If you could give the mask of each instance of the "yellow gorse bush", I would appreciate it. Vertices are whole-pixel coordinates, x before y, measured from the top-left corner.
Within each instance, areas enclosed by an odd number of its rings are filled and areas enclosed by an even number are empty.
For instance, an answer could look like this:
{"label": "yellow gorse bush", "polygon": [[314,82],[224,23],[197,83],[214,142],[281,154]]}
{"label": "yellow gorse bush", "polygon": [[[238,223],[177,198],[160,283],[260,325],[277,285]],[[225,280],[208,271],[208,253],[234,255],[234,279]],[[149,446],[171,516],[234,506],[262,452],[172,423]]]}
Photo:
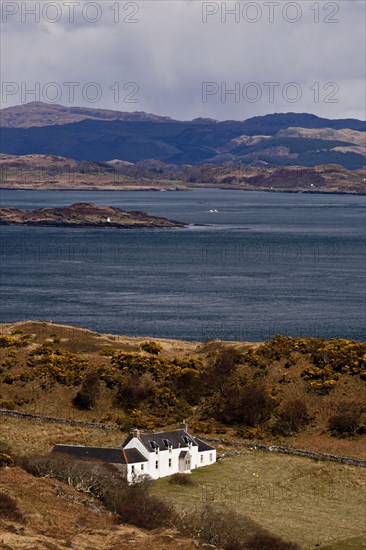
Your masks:
{"label": "yellow gorse bush", "polygon": [[329,391],[344,374],[360,376],[362,380],[366,380],[366,344],[345,339],[336,339],[328,340],[317,338],[299,338],[279,335],[258,348],[255,352],[249,351],[245,356],[245,361],[255,369],[267,369],[273,362],[285,359],[285,368],[291,368],[301,356],[305,356],[310,364],[302,372],[303,379],[309,381],[312,389],[323,391]]}
{"label": "yellow gorse bush", "polygon": [[9,455],[6,453],[0,453],[0,467],[8,467],[13,465],[13,458]]}

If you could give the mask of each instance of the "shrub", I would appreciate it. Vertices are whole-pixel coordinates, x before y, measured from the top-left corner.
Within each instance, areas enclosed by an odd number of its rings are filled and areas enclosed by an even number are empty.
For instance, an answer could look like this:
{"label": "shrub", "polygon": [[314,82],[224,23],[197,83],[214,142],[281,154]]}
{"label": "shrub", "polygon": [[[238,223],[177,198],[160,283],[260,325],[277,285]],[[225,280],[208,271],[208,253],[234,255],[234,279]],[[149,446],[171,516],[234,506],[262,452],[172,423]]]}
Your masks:
{"label": "shrub", "polygon": [[119,515],[121,521],[135,525],[142,528],[151,529],[167,526],[172,524],[174,513],[172,505],[149,494],[149,484],[147,480],[128,486],[125,480],[115,467],[104,463],[78,460],[68,456],[59,454],[54,456],[30,456],[22,461],[23,468],[34,475],[41,477],[51,477],[67,483],[80,491],[87,492],[100,499],[110,511]]}
{"label": "shrub", "polygon": [[297,544],[287,542],[276,536],[263,532],[264,533],[259,532],[252,537],[248,540],[246,548],[249,550],[296,550],[299,548]]}
{"label": "shrub", "polygon": [[121,383],[119,384],[115,398],[115,405],[126,410],[131,410],[137,408],[141,402],[145,400],[154,392],[155,384],[150,374],[139,375],[135,374],[127,375],[123,376]]}
{"label": "shrub", "polygon": [[144,479],[132,485],[128,485],[120,472],[112,465],[95,461],[84,461],[76,459],[67,455],[58,454],[47,456],[30,456],[23,460],[21,465],[28,472],[39,477],[51,477],[67,483],[80,491],[89,493],[101,500],[108,509],[119,516],[121,521],[148,529],[152,529],[172,525],[174,514],[173,507],[169,503],[149,494],[150,483],[148,479]]}
{"label": "shrub", "polygon": [[[288,543],[264,530],[260,526],[250,519],[235,512],[221,508],[212,506],[206,506],[203,510],[185,514],[180,516],[178,529],[182,532],[192,536],[198,537],[207,543],[220,547],[226,550],[271,550],[300,550],[296,544]],[[267,546],[267,543],[272,544],[272,546]]]}
{"label": "shrub", "polygon": [[19,343],[20,344],[18,340],[12,337],[8,336],[0,336],[0,347],[19,347]]}
{"label": "shrub", "polygon": [[80,460],[65,454],[56,453],[48,456],[36,455],[31,455],[24,458],[20,459],[20,466],[28,472],[37,477],[49,477],[57,479],[77,489],[78,491],[90,493],[97,498],[104,500],[108,494],[114,491],[117,485],[121,490],[127,485],[125,480],[120,472],[112,465],[98,461],[88,461]]}
{"label": "shrub", "polygon": [[84,378],[86,373],[90,367],[85,359],[68,351],[64,351],[57,349],[53,350],[51,342],[46,342],[29,354],[27,365],[32,368],[32,376],[35,377],[53,381],[59,384],[70,386],[75,386],[81,383]]}
{"label": "shrub", "polygon": [[250,426],[256,426],[267,421],[270,417],[275,405],[275,401],[262,386],[256,385],[249,385],[242,388],[233,387],[228,388],[219,398],[220,404],[218,412],[218,419],[230,424],[238,423]]}
{"label": "shrub", "polygon": [[344,412],[331,416],[328,421],[328,426],[329,430],[333,435],[341,437],[345,437],[355,435],[358,427],[360,415],[354,412],[350,411],[348,412]]}
{"label": "shrub", "polygon": [[176,473],[171,476],[171,477],[169,481],[171,484],[176,485],[193,485],[195,484],[194,480],[190,475],[182,473]]}
{"label": "shrub", "polygon": [[163,349],[161,344],[157,342],[153,341],[147,341],[140,344],[140,348],[144,351],[153,355],[158,355],[161,351]]}
{"label": "shrub", "polygon": [[208,366],[203,375],[208,390],[217,390],[223,387],[227,381],[229,377],[233,375],[236,370],[238,365],[242,360],[242,354],[233,348],[226,348],[220,352],[215,361],[212,365]]}
{"label": "shrub", "polygon": [[328,429],[334,436],[345,437],[355,435],[359,424],[362,411],[362,405],[355,401],[345,401],[338,404],[335,414],[330,417],[328,421]]}
{"label": "shrub", "polygon": [[174,421],[177,414],[181,416],[190,403],[196,403],[198,396],[198,391],[197,387],[203,370],[202,360],[195,358],[177,358],[169,359],[150,355],[128,354],[120,352],[113,352],[111,360],[112,368],[104,368],[101,377],[106,383],[107,387],[111,388],[118,386],[115,405],[129,410],[140,407],[142,402],[147,401],[159,419]]}
{"label": "shrub", "polygon": [[10,455],[11,457],[13,453],[11,451],[7,444],[2,441],[0,441],[0,453],[4,453]]}
{"label": "shrub", "polygon": [[274,428],[276,432],[286,435],[290,435],[299,431],[309,422],[309,419],[306,404],[303,399],[295,399],[287,402],[278,414],[278,418]]}
{"label": "shrub", "polygon": [[115,510],[123,523],[133,524],[138,527],[146,529],[154,529],[172,526],[175,514],[173,506],[168,502],[154,496],[149,495],[147,491],[141,491],[139,487],[140,483],[128,487],[119,502],[116,503]]}
{"label": "shrub", "polygon": [[0,492],[0,518],[10,519],[16,521],[24,521],[24,515],[19,511],[17,501],[12,497],[6,493]]}
{"label": "shrub", "polygon": [[349,414],[343,413],[344,414],[339,414],[331,416],[328,421],[328,426],[329,430],[333,435],[343,437],[349,436],[354,434],[356,430],[358,422],[353,416]]}
{"label": "shrub", "polygon": [[95,406],[100,394],[100,383],[98,373],[90,371],[86,375],[82,383],[81,387],[79,391],[76,395],[73,400],[73,405],[78,408],[84,410],[92,410]]}
{"label": "shrub", "polygon": [[12,400],[1,400],[0,403],[0,408],[10,410],[14,410],[16,407],[16,403]]}
{"label": "shrub", "polygon": [[0,451],[0,468],[4,467],[8,467],[13,465],[13,460],[12,456],[7,453],[3,452]]}

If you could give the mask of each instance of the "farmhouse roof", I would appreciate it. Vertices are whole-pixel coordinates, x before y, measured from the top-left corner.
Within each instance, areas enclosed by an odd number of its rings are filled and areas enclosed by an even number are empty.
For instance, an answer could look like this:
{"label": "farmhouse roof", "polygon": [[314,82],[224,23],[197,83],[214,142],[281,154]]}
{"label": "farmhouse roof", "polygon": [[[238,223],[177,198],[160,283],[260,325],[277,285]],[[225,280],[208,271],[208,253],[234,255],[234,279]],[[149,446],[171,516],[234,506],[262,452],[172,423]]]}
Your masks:
{"label": "farmhouse roof", "polygon": [[148,461],[142,454],[139,450],[135,448],[130,448],[132,449],[124,449],[123,451],[125,454],[127,458],[127,463],[132,464],[130,463],[134,463],[147,462]]}
{"label": "farmhouse roof", "polygon": [[208,451],[215,450],[215,448],[204,441],[198,438],[194,438],[194,441],[197,443],[198,447],[198,452]]}
{"label": "farmhouse roof", "polygon": [[55,445],[53,452],[56,453],[61,453],[70,455],[76,458],[96,460],[114,464],[124,464],[144,462],[148,460],[136,449],[131,449],[107,448],[91,447],[71,445]]}
{"label": "farmhouse roof", "polygon": [[[162,451],[171,448],[176,449],[181,447],[187,448],[191,442],[192,446],[198,446],[193,437],[184,429],[179,429],[175,431],[149,433],[139,433],[138,437],[148,451],[153,452],[158,448]],[[131,433],[124,442],[123,447],[125,447],[132,439],[135,436]]]}

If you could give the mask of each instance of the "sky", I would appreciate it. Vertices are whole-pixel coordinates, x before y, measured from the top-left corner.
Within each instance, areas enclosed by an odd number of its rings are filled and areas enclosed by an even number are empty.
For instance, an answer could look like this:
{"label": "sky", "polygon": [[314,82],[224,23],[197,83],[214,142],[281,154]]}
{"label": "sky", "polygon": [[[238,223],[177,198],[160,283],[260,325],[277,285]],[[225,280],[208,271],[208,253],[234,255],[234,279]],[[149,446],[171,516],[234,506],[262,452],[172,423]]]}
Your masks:
{"label": "sky", "polygon": [[366,2],[359,0],[318,1],[308,0],[289,2],[284,0],[249,2],[245,1],[155,0],[132,1],[110,0],[67,0],[11,1],[1,0],[1,102],[3,107],[35,101],[127,111],[144,111],[181,120],[203,117],[220,120],[233,119],[239,120],[275,112],[308,112],[328,118],[365,118],[365,16]]}

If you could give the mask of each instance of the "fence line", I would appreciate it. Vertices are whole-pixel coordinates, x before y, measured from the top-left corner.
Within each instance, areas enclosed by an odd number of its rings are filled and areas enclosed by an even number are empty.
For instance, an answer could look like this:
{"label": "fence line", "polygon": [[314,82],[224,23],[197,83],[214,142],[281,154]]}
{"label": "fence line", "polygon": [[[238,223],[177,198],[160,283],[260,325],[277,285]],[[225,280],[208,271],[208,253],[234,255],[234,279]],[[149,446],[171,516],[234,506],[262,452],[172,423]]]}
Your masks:
{"label": "fence line", "polygon": [[326,453],[319,453],[297,449],[273,445],[267,445],[234,441],[203,437],[199,438],[210,443],[214,443],[228,446],[243,447],[248,448],[251,450],[261,450],[269,452],[274,452],[305,457],[317,460],[324,460],[362,467],[366,467],[366,460],[359,459],[355,459],[348,457],[339,456]]}
{"label": "fence line", "polygon": [[[252,450],[258,450],[281,453],[309,458],[317,460],[325,460],[366,468],[366,460],[356,459],[324,453],[319,453],[274,445],[266,445],[255,443],[250,443],[226,440],[222,439],[203,437],[199,437],[204,441],[217,444],[236,447],[243,447]],[[0,416],[8,416],[25,419],[36,420],[42,422],[57,423],[82,426],[99,429],[119,431],[119,428],[112,426],[100,423],[69,419],[51,417],[12,411],[5,409],[0,409]]]}
{"label": "fence line", "polygon": [[0,409],[0,416],[8,416],[25,419],[36,420],[41,422],[58,423],[72,425],[76,425],[94,428],[100,429],[111,430],[119,430],[119,428],[112,426],[107,425],[100,423],[69,419],[51,417],[32,414],[28,413],[24,413],[16,412],[4,409]]}

